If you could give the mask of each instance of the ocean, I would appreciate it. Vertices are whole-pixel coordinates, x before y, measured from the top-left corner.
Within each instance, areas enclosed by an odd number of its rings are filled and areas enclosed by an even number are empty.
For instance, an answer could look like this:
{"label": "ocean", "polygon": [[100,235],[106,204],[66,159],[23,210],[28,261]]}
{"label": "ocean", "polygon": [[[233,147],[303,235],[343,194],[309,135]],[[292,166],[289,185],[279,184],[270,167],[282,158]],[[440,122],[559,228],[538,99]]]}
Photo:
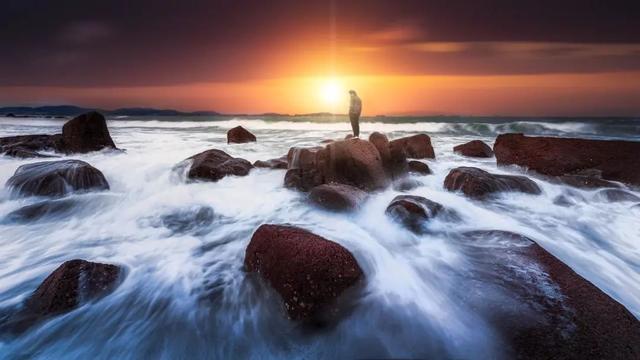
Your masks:
{"label": "ocean", "polygon": [[[171,170],[180,160],[214,147],[252,162],[280,157],[294,146],[315,146],[325,139],[343,139],[351,130],[345,117],[269,117],[257,118],[203,117],[124,117],[107,119],[112,138],[126,153],[99,152],[69,157],[86,161],[102,171],[111,186],[111,191],[73,195],[83,202],[73,213],[25,224],[2,220],[8,213],[39,200],[34,198],[12,199],[6,187],[0,188],[0,309],[19,305],[51,271],[67,260],[78,258],[122,265],[127,272],[125,281],[109,296],[52,319],[19,336],[0,340],[2,358],[151,358],[155,359],[248,358],[478,357],[502,357],[500,343],[486,318],[490,315],[470,305],[459,295],[467,288],[478,289],[468,274],[478,269],[450,237],[454,234],[475,230],[507,230],[528,236],[640,318],[640,208],[633,202],[610,203],[593,191],[552,183],[519,167],[498,167],[494,159],[467,158],[452,152],[453,146],[477,139],[492,144],[499,133],[517,132],[533,135],[640,141],[640,119],[621,119],[448,117],[410,118],[380,117],[367,119],[360,125],[363,139],[375,130],[384,133],[391,139],[418,133],[430,134],[437,159],[426,161],[434,174],[414,177],[424,185],[408,192],[444,204],[461,216],[455,224],[437,219],[429,225],[429,232],[420,236],[410,232],[385,215],[385,208],[399,192],[390,188],[372,195],[360,210],[352,214],[331,213],[309,205],[304,194],[283,187],[284,170],[255,169],[246,177],[227,177],[215,183],[185,183]],[[300,226],[346,247],[355,256],[367,279],[364,292],[353,312],[332,327],[310,331],[286,319],[276,299],[252,286],[243,270],[244,251],[255,229],[263,223],[286,223]],[[543,189],[539,196],[507,192],[490,201],[476,201],[443,189],[443,181],[451,168],[472,165],[495,173],[527,175]],[[0,118],[0,136],[59,133],[65,119]],[[213,219],[192,226],[166,227],[162,220],[168,215],[187,218],[204,207],[213,209]],[[226,131],[240,124],[258,136],[255,144],[226,144]],[[4,184],[18,166],[42,159],[17,159],[0,156],[0,184]],[[493,287],[482,289],[490,301],[508,301]],[[553,203],[560,194],[571,199],[575,206],[565,207]]]}

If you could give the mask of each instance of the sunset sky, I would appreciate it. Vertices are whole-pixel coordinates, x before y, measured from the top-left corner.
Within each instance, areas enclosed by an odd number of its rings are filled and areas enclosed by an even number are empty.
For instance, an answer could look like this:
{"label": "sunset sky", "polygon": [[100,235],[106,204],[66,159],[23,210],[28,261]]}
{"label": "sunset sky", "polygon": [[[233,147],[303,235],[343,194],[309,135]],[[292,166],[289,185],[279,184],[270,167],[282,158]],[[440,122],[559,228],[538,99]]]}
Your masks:
{"label": "sunset sky", "polygon": [[346,112],[349,88],[356,89],[363,99],[364,114],[559,115],[594,116],[617,115],[640,116],[640,1],[305,1],[251,1],[245,0],[199,1],[53,1],[11,0],[0,3],[0,105],[72,104],[99,108],[152,107],[243,113],[281,112],[290,114],[321,111]]}

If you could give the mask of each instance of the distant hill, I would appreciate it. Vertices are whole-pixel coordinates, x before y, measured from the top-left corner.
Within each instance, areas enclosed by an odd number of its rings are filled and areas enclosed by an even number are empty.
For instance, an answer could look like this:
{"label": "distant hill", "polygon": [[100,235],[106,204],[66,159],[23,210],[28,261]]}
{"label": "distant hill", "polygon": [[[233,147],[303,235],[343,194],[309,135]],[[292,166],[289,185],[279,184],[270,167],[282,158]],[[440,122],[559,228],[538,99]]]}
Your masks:
{"label": "distant hill", "polygon": [[106,115],[115,116],[208,116],[223,115],[214,111],[206,111],[186,112],[170,109],[138,108],[123,108],[114,110],[110,110],[87,108],[69,105],[58,105],[56,106],[24,107],[4,107],[0,108],[0,114],[5,116],[11,114],[18,117],[29,116],[46,116],[50,117],[69,116],[76,116],[91,111],[98,111]]}

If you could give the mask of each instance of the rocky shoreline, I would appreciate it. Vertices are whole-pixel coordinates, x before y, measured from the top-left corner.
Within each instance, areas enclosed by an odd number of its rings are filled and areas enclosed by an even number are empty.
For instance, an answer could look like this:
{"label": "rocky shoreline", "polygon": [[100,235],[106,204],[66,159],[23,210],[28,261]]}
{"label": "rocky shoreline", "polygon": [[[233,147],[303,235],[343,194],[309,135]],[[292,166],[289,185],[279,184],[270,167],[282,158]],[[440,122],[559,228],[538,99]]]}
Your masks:
{"label": "rocky shoreline", "polygon": [[[479,261],[490,259],[496,263],[496,273],[480,281],[508,284],[518,301],[539,310],[527,323],[519,321],[520,314],[504,309],[496,309],[495,326],[501,331],[514,358],[586,358],[640,358],[640,322],[625,308],[542,248],[533,240],[520,235],[496,231],[475,231],[457,239]],[[229,176],[247,176],[256,166],[282,172],[284,187],[308,194],[309,203],[329,211],[346,212],[357,210],[372,193],[408,181],[410,173],[429,176],[429,165],[416,159],[437,159],[428,134],[390,140],[382,133],[374,133],[366,140],[354,138],[328,141],[315,147],[293,148],[284,157],[253,163],[213,148],[176,163],[175,171],[184,175],[184,182],[214,182]],[[494,174],[478,168],[462,167],[451,169],[442,186],[448,190],[482,203],[504,192],[521,192],[535,198],[542,191],[536,182],[548,177],[573,186],[587,183],[592,187],[602,188],[602,196],[613,199],[633,199],[625,189],[640,186],[640,165],[637,155],[640,142],[527,137],[521,134],[498,135],[493,148],[476,140],[451,149],[462,156],[495,158],[499,166],[523,166],[534,177]],[[279,294],[287,315],[294,321],[317,323],[338,317],[346,292],[357,291],[360,284],[367,281],[366,273],[349,250],[330,240],[289,224],[268,224],[256,229],[246,251],[244,263],[248,275],[255,275]],[[2,325],[18,333],[51,317],[71,311],[83,302],[97,301],[117,289],[117,285],[126,280],[126,269],[118,265],[100,264],[82,260],[74,260],[61,264]],[[109,184],[99,169],[79,160],[65,159],[39,162],[19,167],[6,185],[15,197],[40,196],[59,201],[72,192],[109,191]],[[69,121],[58,135],[30,135],[0,139],[0,151],[7,156],[42,157],[41,150],[65,155],[118,149],[109,134],[104,117],[97,113],[89,113]],[[416,233],[428,232],[428,223],[437,217],[445,217],[454,227],[458,215],[443,204],[419,196],[399,196],[390,203],[386,213],[391,218]],[[521,267],[526,272],[525,264],[535,264],[545,274],[540,278],[561,295],[540,294],[531,284],[522,281],[512,269]],[[228,135],[228,142],[248,146],[259,140],[245,128],[233,128]],[[503,247],[477,246],[485,240],[500,238]]]}

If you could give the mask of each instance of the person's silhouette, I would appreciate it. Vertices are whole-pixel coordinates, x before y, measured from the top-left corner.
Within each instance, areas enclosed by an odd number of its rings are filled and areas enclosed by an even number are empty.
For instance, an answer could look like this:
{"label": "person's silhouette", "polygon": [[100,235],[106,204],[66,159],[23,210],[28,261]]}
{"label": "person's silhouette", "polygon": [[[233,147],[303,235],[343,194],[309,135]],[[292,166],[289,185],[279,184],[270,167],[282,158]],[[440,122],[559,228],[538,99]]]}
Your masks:
{"label": "person's silhouette", "polygon": [[359,119],[361,114],[362,106],[362,102],[354,90],[349,90],[350,98],[349,116],[354,137],[359,137]]}

